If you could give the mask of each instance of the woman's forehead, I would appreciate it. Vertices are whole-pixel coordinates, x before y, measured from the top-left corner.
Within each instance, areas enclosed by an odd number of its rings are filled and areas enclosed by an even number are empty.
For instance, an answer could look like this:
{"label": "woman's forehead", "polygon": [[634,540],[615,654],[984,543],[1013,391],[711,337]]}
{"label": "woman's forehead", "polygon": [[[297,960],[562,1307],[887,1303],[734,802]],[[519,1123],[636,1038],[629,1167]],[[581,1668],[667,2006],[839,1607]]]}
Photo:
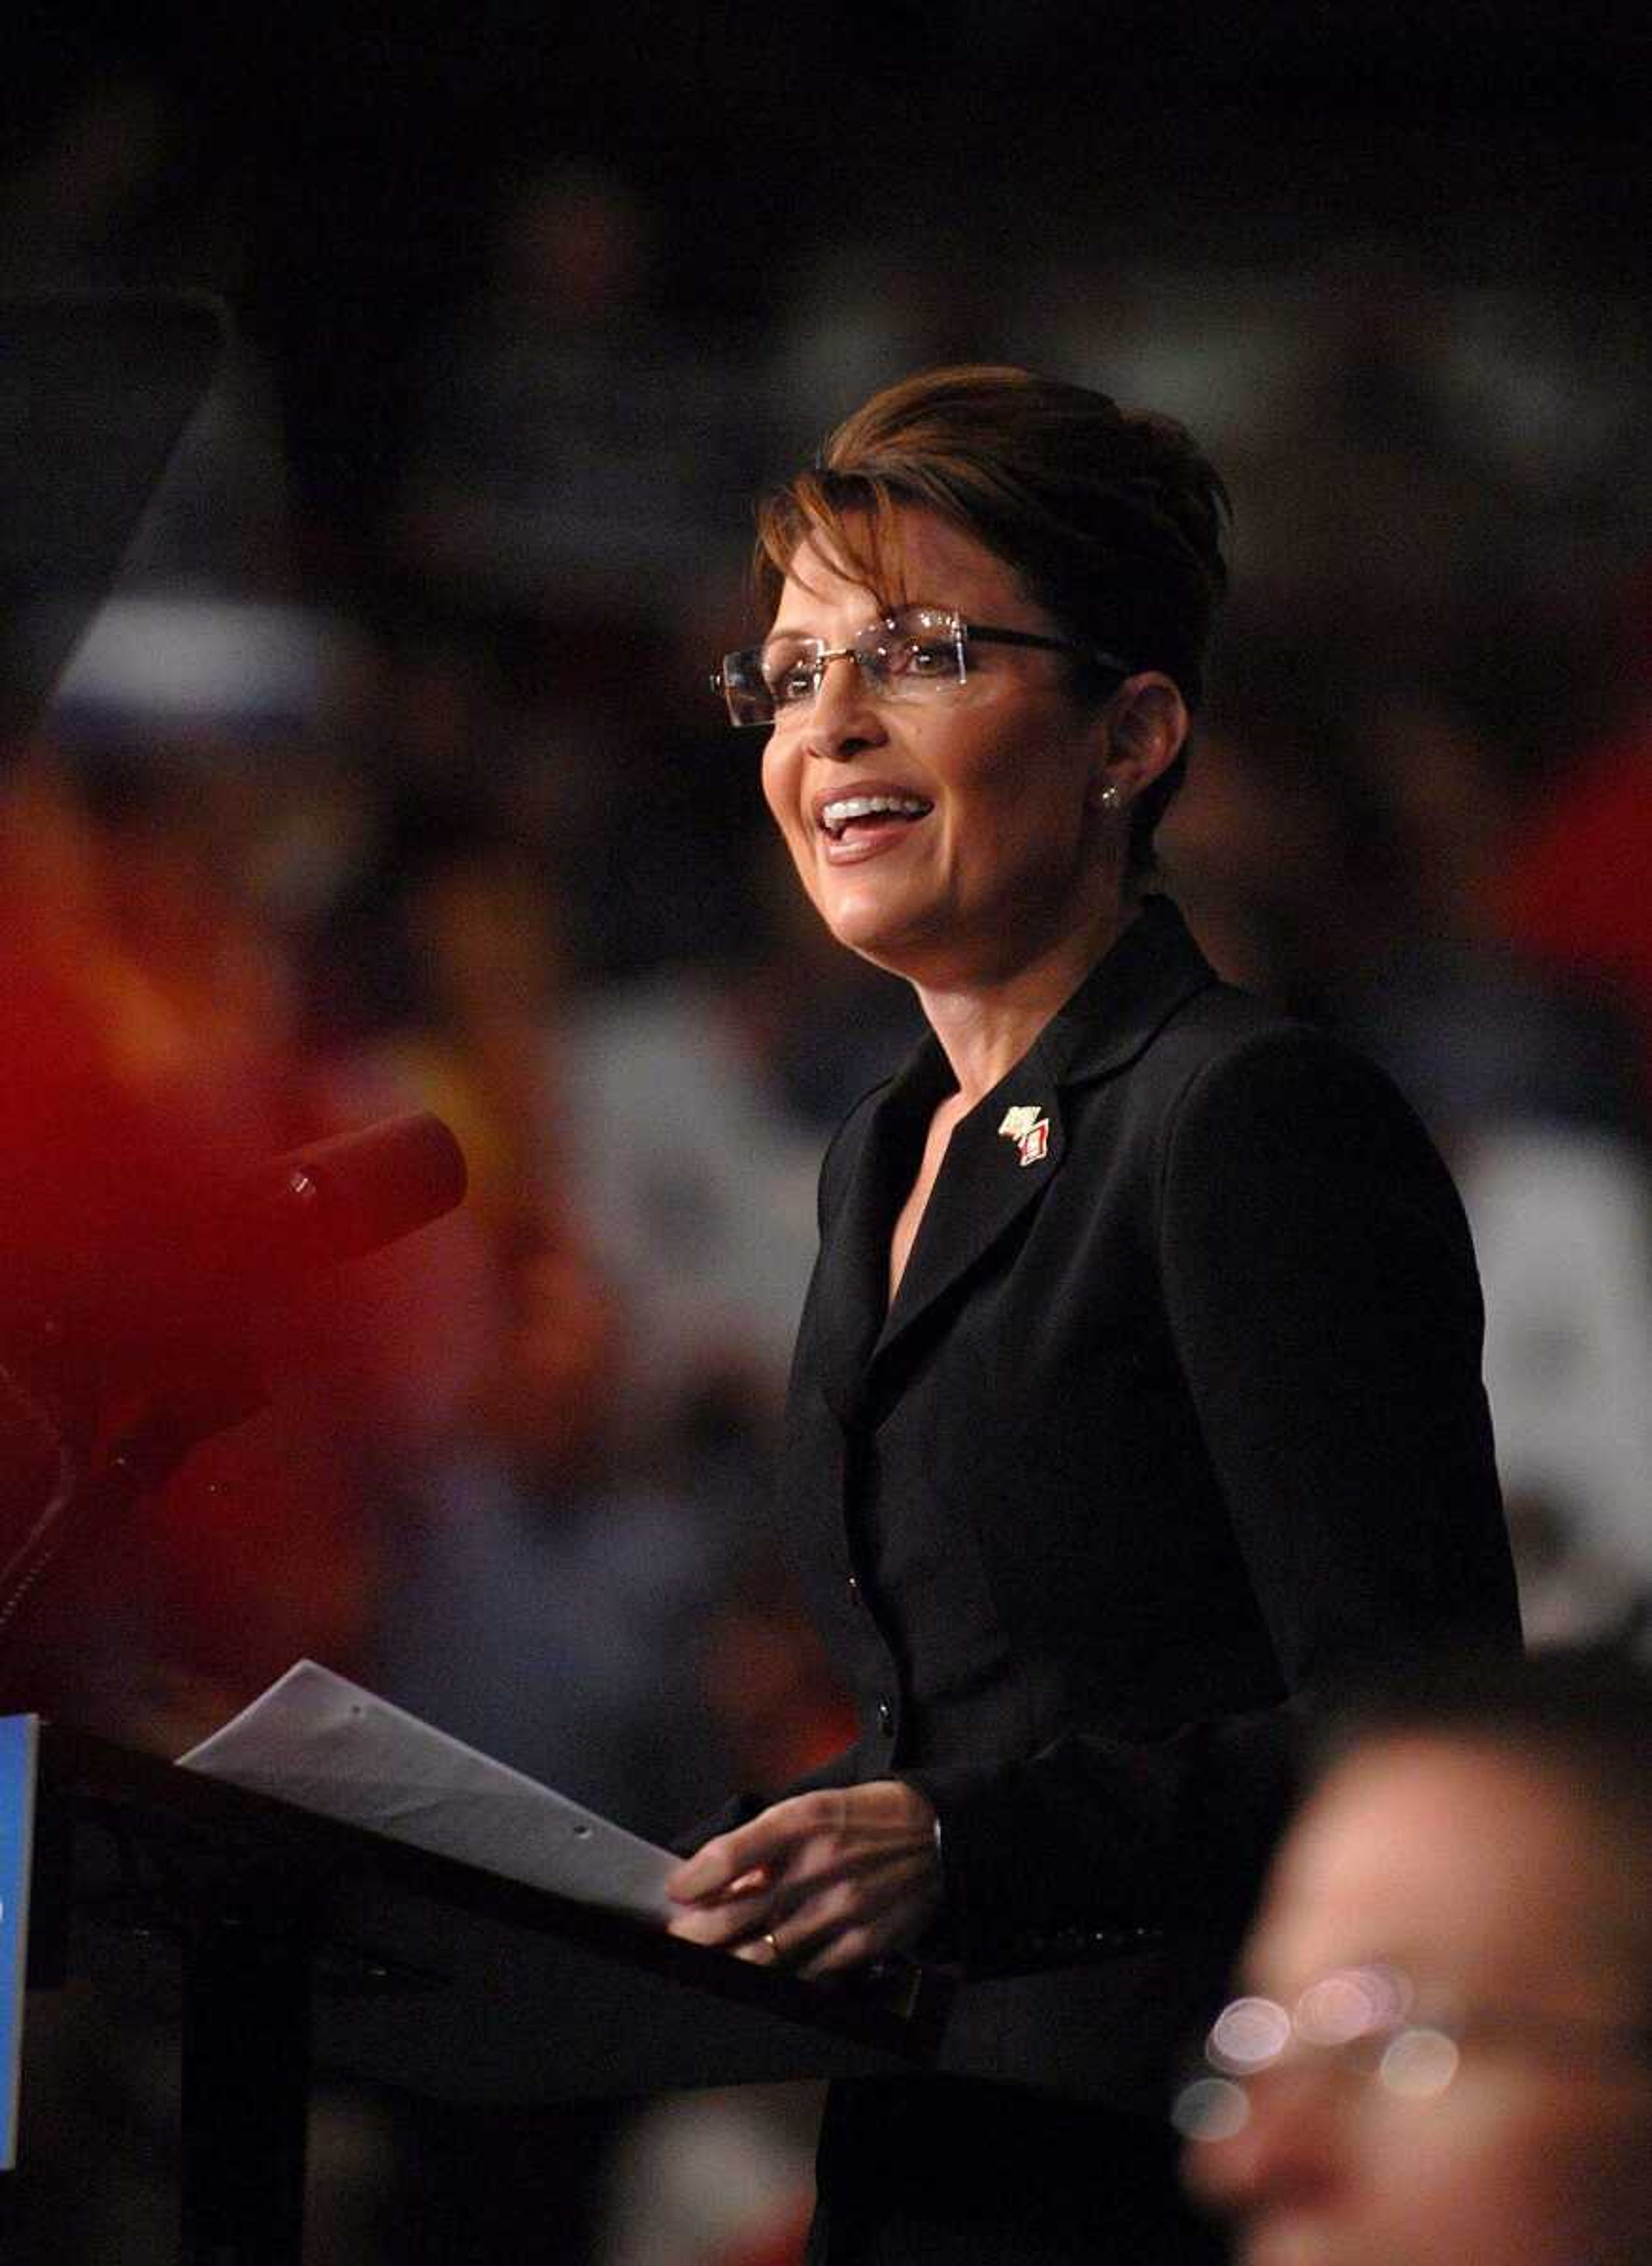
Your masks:
{"label": "woman's forehead", "polygon": [[969,532],[922,504],[901,504],[888,515],[846,514],[843,530],[812,530],[791,555],[775,619],[797,625],[813,612],[859,610],[869,615],[917,602],[953,606],[967,615],[995,607],[999,619],[1008,607],[1026,614],[1028,604],[1012,568]]}
{"label": "woman's forehead", "polygon": [[1466,1986],[1503,1970],[1551,1970],[1557,1955],[1574,1963],[1585,1936],[1591,1891],[1587,1866],[1580,1866],[1580,1821],[1575,1805],[1551,1773],[1494,1749],[1419,1742],[1373,1749],[1341,1765],[1311,1800],[1282,1851],[1253,1951],[1256,1979],[1265,1990],[1298,1990],[1321,1971],[1382,1957]]}

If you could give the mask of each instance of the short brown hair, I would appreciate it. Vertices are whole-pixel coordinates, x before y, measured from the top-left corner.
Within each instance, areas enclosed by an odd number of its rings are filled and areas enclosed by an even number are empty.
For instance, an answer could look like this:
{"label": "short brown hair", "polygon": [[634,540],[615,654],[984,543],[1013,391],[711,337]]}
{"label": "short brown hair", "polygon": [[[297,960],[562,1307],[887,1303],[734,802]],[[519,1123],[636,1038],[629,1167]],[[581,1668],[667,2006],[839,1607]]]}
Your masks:
{"label": "short brown hair", "polygon": [[[1016,571],[1029,597],[1076,642],[1119,654],[1136,670],[1158,669],[1174,679],[1191,708],[1202,698],[1209,642],[1228,578],[1221,545],[1231,508],[1224,482],[1182,427],[1166,417],[1124,413],[1107,394],[1005,366],[962,366],[923,372],[881,391],[835,429],[815,463],[767,498],[759,508],[756,578],[758,598],[771,613],[793,556],[811,536],[884,603],[895,603],[899,574],[893,521],[900,505],[923,504],[975,537]],[[1186,769],[1181,755],[1132,809],[1130,870],[1150,866],[1151,834]],[[1073,689],[1082,697],[1114,684],[1079,663]]]}
{"label": "short brown hair", "polygon": [[1310,1723],[1304,1761],[1307,1794],[1372,1750],[1420,1743],[1485,1751],[1524,1765],[1553,1784],[1597,1830],[1601,1847],[1613,1853],[1613,1869],[1596,1883],[1607,1895],[1619,1875],[1642,1891],[1634,1896],[1630,1936],[1640,1999],[1633,2018],[1646,2028],[1648,2050],[1652,2050],[1652,1918],[1642,1888],[1652,1874],[1652,1667],[1619,1650],[1552,1648],[1524,1656],[1480,1649],[1390,1663],[1356,1678],[1330,1711]]}

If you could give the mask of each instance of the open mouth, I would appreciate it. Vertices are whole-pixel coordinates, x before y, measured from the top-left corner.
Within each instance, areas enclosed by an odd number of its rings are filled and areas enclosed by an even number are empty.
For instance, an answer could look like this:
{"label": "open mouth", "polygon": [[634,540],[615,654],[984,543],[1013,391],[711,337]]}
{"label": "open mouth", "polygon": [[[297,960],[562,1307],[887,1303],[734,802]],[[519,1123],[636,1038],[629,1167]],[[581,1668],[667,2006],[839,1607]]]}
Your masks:
{"label": "open mouth", "polygon": [[845,795],[829,801],[820,808],[818,823],[831,839],[840,842],[886,828],[909,824],[928,815],[933,805],[922,798],[881,793]]}

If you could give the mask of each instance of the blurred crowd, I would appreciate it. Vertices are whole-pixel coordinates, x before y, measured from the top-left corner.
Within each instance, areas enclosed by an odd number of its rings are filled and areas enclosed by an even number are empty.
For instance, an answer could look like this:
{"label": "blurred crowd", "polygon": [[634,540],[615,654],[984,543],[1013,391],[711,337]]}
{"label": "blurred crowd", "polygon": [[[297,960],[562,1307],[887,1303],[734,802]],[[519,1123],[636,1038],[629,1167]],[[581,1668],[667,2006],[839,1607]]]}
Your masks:
{"label": "blurred crowd", "polygon": [[[1400,239],[1342,244],[1299,265],[1217,242],[1182,260],[1088,247],[1080,228],[1008,281],[938,220],[923,263],[856,242],[785,274],[769,330],[688,319],[664,280],[671,219],[618,171],[556,163],[502,172],[474,290],[418,340],[392,459],[349,560],[281,515],[267,372],[236,370],[192,428],[148,544],[0,790],[0,923],[52,1012],[18,1088],[98,1093],[101,1120],[161,1148],[196,1126],[247,1160],[410,1107],[439,1111],[464,1143],[472,1189],[464,1211],[348,1271],[267,1351],[269,1406],[198,1450],[47,1610],[30,1667],[53,1710],[130,1743],[176,1753],[308,1654],[654,1838],[670,1838],[735,1784],[772,1783],[838,1743],[840,1705],[771,1554],[764,1509],[769,1455],[815,1237],[814,1175],[830,1127],[916,1034],[903,991],[817,939],[764,830],[753,745],[728,733],[705,673],[743,632],[747,497],[881,380],[944,358],[1019,359],[1185,418],[1223,466],[1234,495],[1237,598],[1187,788],[1160,837],[1165,878],[1223,972],[1351,1035],[1393,1070],[1451,1159],[1472,1218],[1488,1301],[1488,1377],[1531,1635],[1645,1648],[1652,1639],[1652,733],[1644,309],[1551,281],[1487,283]],[[513,2248],[475,2203],[433,2200],[429,2159],[371,2104],[339,2095],[316,2145],[333,2208],[317,2258],[586,2257],[613,2266],[793,2257],[809,2157],[806,2101],[757,2093],[739,2102],[661,2104],[555,2151],[505,2120],[474,2145],[559,2197],[557,2245]]]}

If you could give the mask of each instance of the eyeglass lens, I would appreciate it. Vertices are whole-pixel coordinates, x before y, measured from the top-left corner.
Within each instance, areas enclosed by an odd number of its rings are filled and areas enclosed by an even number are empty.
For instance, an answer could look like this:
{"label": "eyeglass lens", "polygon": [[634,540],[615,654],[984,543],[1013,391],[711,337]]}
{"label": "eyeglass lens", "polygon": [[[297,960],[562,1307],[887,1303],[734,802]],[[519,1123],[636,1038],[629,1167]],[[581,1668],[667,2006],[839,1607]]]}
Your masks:
{"label": "eyeglass lens", "polygon": [[846,647],[832,648],[821,639],[793,634],[772,637],[764,647],[726,655],[721,673],[722,688],[735,722],[770,721],[783,709],[808,705],[818,694],[827,665],[836,658],[852,658],[867,688],[881,698],[909,697],[940,682],[962,683],[967,674],[964,631],[959,616],[952,610],[915,605],[865,626]]}
{"label": "eyeglass lens", "polygon": [[1176,2092],[1172,2122],[1189,2139],[1224,2139],[1243,2128],[1252,2111],[1246,2082],[1305,2054],[1319,2057],[1323,2066],[1374,2080],[1383,2094],[1415,2102],[1435,2099],[1449,2087],[1458,2065],[1459,2046],[1448,2032],[1412,2018],[1412,1985],[1403,1974],[1383,1965],[1339,1970],[1309,1987],[1290,2011],[1276,2001],[1254,1996],[1238,1999],[1224,2009],[1207,2034],[1199,2066]]}

